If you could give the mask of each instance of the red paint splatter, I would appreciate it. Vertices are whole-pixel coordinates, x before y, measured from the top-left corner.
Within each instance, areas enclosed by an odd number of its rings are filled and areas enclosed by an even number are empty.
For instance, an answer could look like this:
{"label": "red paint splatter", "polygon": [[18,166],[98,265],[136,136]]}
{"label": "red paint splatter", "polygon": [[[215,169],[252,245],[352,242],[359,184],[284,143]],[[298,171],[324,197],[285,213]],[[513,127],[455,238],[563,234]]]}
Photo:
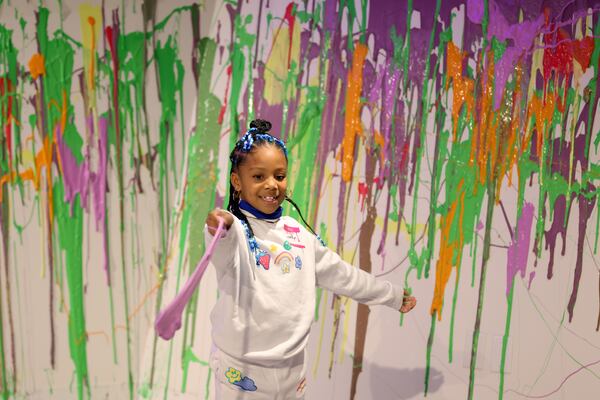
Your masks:
{"label": "red paint splatter", "polygon": [[407,166],[408,163],[410,146],[407,140],[402,147],[401,156],[399,163],[399,173],[402,174],[405,170]]}
{"label": "red paint splatter", "polygon": [[543,66],[543,73],[545,81],[549,80],[553,71],[561,75],[568,76],[573,70],[573,49],[569,35],[564,29],[553,30],[555,29],[552,23],[550,26],[551,33],[544,35],[544,43],[549,46],[544,49]]}
{"label": "red paint splatter", "polygon": [[590,36],[586,36],[584,39],[572,42],[572,49],[575,60],[579,63],[584,73],[589,66],[591,59],[592,54],[594,50],[594,39]]}
{"label": "red paint splatter", "polygon": [[366,183],[360,181],[358,185],[359,199],[361,203],[361,211],[364,211],[364,205],[368,191],[368,187]]}
{"label": "red paint splatter", "polygon": [[0,97],[4,97],[6,92],[8,93],[6,105],[0,109],[2,117],[5,122],[5,130],[6,142],[9,164],[12,159],[12,143],[11,122],[12,118],[13,86],[9,78],[0,77]]}
{"label": "red paint splatter", "polygon": [[375,177],[373,180],[373,181],[375,185],[376,183],[377,189],[382,190],[385,182],[385,178],[383,177]]}
{"label": "red paint splatter", "polygon": [[222,125],[228,102],[227,101],[229,97],[228,94],[231,80],[232,72],[232,67],[233,66],[229,65],[226,71],[227,75],[227,78],[226,89],[224,97],[224,101],[219,113],[218,120],[218,125]]}
{"label": "red paint splatter", "polygon": [[293,37],[293,33],[295,24],[295,18],[294,14],[296,5],[291,1],[286,8],[285,14],[283,19],[288,22],[289,32],[288,31],[289,39],[289,44],[288,53],[287,68],[290,69],[291,59],[291,51]]}

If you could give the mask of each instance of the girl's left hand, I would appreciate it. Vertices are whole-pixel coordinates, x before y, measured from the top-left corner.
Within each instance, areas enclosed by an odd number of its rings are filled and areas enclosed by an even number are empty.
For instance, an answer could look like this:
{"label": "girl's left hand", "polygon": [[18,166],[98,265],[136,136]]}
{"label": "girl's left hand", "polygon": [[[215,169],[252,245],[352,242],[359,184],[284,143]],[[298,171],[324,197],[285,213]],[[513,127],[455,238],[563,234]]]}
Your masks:
{"label": "girl's left hand", "polygon": [[399,311],[402,313],[406,313],[413,309],[415,307],[416,303],[416,298],[412,296],[408,293],[405,291],[402,305]]}

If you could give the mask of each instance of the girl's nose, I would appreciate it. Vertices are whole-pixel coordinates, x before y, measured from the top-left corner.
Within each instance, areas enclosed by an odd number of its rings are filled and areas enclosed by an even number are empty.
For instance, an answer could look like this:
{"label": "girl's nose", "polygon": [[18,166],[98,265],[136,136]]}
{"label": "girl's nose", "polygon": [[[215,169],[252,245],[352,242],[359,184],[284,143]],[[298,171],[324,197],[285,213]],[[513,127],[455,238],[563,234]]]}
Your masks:
{"label": "girl's nose", "polygon": [[271,188],[276,188],[277,186],[276,181],[272,176],[271,178],[267,178],[265,182],[266,182],[266,187]]}

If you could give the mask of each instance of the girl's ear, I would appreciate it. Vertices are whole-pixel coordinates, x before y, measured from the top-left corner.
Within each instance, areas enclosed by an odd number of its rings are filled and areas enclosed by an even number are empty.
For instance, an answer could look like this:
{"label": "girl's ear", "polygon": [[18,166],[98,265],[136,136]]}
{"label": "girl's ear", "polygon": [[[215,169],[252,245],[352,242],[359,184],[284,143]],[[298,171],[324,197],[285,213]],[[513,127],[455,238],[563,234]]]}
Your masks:
{"label": "girl's ear", "polygon": [[236,191],[241,191],[241,185],[240,178],[237,172],[232,172],[230,176],[231,183]]}

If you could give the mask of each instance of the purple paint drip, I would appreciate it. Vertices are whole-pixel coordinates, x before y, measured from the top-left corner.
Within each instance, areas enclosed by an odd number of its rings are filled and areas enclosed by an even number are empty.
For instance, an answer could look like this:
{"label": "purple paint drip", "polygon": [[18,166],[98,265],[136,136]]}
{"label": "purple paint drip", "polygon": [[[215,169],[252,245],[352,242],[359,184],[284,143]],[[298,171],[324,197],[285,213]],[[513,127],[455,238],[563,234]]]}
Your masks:
{"label": "purple paint drip", "polygon": [[88,183],[90,179],[89,163],[86,159],[80,166],[77,161],[71,150],[64,141],[63,135],[60,130],[60,126],[57,126],[55,132],[57,144],[62,170],[65,195],[65,201],[69,203],[72,210],[76,195],[80,194],[82,206],[85,209],[87,205],[88,188]]}
{"label": "purple paint drip", "polygon": [[[97,172],[91,171],[91,164],[88,154],[83,162],[79,165],[75,157],[65,141],[58,126],[56,130],[56,140],[61,163],[65,195],[65,200],[73,208],[76,195],[80,194],[82,208],[88,212],[88,197],[91,189],[93,200],[93,205],[96,227],[96,231],[102,231],[104,240],[104,251],[105,255],[104,266],[107,283],[110,287],[110,279],[108,263],[109,258],[108,251],[108,236],[106,230],[106,189],[108,140],[107,139],[107,118],[101,117],[98,121],[99,130],[98,141],[98,150],[99,158]],[[89,116],[87,122],[89,131],[94,134],[93,118]]]}
{"label": "purple paint drip", "polygon": [[518,221],[516,233],[516,238],[514,238],[508,249],[507,264],[507,278],[506,295],[508,296],[517,272],[520,272],[521,277],[525,277],[530,244],[531,230],[533,220],[534,208],[533,203],[525,202],[522,208],[521,216]]}
{"label": "purple paint drip", "polygon": [[492,36],[501,41],[511,40],[515,46],[508,47],[500,60],[496,63],[495,72],[494,108],[497,110],[501,105],[502,96],[508,77],[515,69],[515,65],[520,57],[533,47],[535,38],[538,34],[544,22],[544,17],[541,13],[536,20],[519,23],[510,25],[493,0],[490,4],[490,27],[488,33],[488,41]]}
{"label": "purple paint drip", "polygon": [[198,286],[212,256],[216,245],[220,238],[224,230],[224,220],[218,216],[219,224],[214,236],[204,255],[197,265],[193,273],[175,298],[166,308],[161,311],[155,321],[155,329],[159,336],[165,340],[170,340],[181,326],[182,320],[182,314],[185,307],[188,303]]}
{"label": "purple paint drip", "polygon": [[[388,59],[387,67],[385,73],[385,77],[383,81],[383,94],[381,120],[381,132],[384,139],[384,147],[383,152],[386,159],[389,160],[393,159],[399,162],[402,154],[402,144],[403,131],[401,137],[397,135],[396,157],[392,157],[390,146],[390,136],[394,114],[394,106],[396,99],[397,87],[400,77],[400,71]],[[381,169],[379,178],[381,182],[388,171]],[[398,111],[402,112],[401,107],[398,107]],[[386,165],[386,169],[390,168]]]}
{"label": "purple paint drip", "polygon": [[467,16],[470,21],[475,24],[481,24],[483,19],[484,9],[484,4],[483,0],[467,0]]}
{"label": "purple paint drip", "polygon": [[405,1],[371,0],[369,3],[369,8],[367,28],[367,34],[374,36],[373,44],[374,42],[373,54],[378,54],[382,48],[389,55],[393,54],[394,47],[390,33],[391,29],[395,29],[395,33],[404,35],[406,31],[406,21],[407,5]]}

